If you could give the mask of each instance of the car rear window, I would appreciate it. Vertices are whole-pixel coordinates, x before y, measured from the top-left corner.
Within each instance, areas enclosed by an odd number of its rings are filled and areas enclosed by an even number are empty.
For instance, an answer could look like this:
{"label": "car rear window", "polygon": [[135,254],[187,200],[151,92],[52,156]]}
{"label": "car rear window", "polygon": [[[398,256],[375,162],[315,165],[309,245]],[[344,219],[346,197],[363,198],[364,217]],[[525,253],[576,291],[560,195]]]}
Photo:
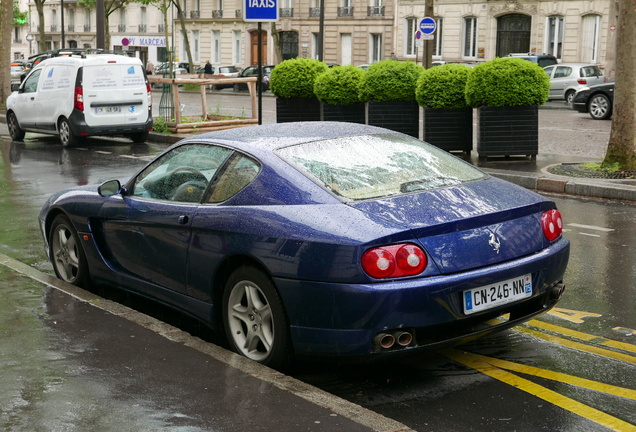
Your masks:
{"label": "car rear window", "polygon": [[378,134],[346,137],[328,140],[323,140],[282,148],[277,151],[278,155],[316,182],[334,193],[347,199],[356,200],[374,199],[416,192],[440,187],[456,185],[484,178],[485,174],[467,163],[434,146],[404,135],[390,134]]}
{"label": "car rear window", "polygon": [[584,77],[601,76],[603,75],[599,68],[596,66],[587,66],[582,68],[582,76]]}

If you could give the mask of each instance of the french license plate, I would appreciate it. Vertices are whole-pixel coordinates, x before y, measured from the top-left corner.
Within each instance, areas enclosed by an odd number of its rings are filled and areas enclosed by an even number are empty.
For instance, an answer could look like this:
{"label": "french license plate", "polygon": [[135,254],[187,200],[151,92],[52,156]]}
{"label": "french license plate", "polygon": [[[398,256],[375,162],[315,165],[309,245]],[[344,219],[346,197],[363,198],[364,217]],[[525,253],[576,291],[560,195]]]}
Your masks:
{"label": "french license plate", "polygon": [[465,314],[470,314],[489,309],[525,298],[532,296],[532,274],[527,274],[522,276],[480,287],[467,290],[463,292],[463,301]]}
{"label": "french license plate", "polygon": [[95,113],[98,114],[120,113],[121,113],[121,107],[117,106],[107,106],[105,107],[99,107],[95,108]]}

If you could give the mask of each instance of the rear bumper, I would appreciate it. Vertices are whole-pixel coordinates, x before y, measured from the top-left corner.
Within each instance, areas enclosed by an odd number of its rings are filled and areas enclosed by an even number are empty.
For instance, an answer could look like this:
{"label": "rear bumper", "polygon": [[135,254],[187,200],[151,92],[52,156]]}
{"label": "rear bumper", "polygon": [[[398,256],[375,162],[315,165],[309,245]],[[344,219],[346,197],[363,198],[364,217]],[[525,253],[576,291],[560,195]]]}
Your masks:
{"label": "rear bumper", "polygon": [[74,135],[81,137],[115,135],[128,135],[152,130],[153,122],[150,112],[145,123],[123,124],[118,124],[95,126],[91,126],[86,123],[84,115],[81,111],[74,110],[69,117],[69,124]]}
{"label": "rear bumper", "polygon": [[[297,354],[354,356],[370,355],[381,357],[422,350],[436,349],[509,328],[550,310],[560,299],[564,287],[562,282],[569,257],[569,240],[562,238],[548,248],[530,256],[481,269],[456,274],[367,285],[346,285],[301,281],[275,280],[289,315],[292,339]],[[504,280],[528,273],[533,275],[533,293],[531,297],[471,315],[463,314],[462,295],[464,290]],[[406,346],[397,346],[386,350],[378,347],[377,340],[379,334],[408,331],[413,340]],[[510,314],[510,318],[492,321],[506,314]]]}

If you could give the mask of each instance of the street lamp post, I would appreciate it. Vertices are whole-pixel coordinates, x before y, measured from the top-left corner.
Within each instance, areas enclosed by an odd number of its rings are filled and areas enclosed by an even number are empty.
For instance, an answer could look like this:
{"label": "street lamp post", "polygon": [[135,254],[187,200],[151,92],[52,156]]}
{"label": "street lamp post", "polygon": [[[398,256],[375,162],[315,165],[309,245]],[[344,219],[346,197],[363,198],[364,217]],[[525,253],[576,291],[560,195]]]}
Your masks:
{"label": "street lamp post", "polygon": [[26,57],[29,57],[32,53],[32,41],[34,40],[34,36],[31,34],[27,34],[26,37],[26,39],[29,43],[29,56]]}

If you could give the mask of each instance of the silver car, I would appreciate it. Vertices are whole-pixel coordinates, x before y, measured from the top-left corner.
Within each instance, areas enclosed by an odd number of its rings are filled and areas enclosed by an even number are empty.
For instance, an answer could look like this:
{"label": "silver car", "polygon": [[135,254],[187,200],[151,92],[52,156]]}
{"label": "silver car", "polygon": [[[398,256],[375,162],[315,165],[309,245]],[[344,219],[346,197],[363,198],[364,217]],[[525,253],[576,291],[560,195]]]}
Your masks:
{"label": "silver car", "polygon": [[563,63],[548,66],[543,68],[550,78],[551,85],[550,90],[549,99],[563,99],[570,105],[575,93],[580,89],[592,85],[605,83],[605,77],[597,65],[585,63]]}
{"label": "silver car", "polygon": [[18,63],[11,63],[11,91],[15,91],[19,88],[21,81],[22,74],[24,73],[25,69],[23,65]]}

